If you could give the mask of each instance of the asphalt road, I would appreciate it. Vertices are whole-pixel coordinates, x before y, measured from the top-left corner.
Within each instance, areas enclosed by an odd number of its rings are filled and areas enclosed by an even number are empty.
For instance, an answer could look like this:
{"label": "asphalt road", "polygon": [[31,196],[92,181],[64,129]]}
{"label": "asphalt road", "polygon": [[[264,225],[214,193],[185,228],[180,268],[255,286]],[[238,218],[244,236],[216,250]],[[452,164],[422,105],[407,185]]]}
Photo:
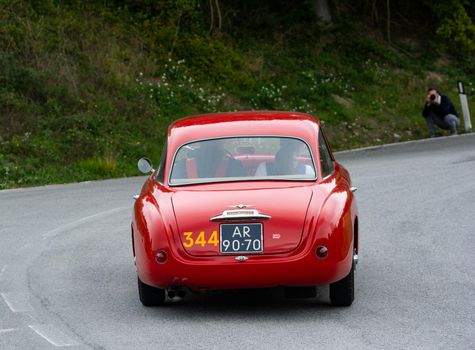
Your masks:
{"label": "asphalt road", "polygon": [[0,349],[51,349],[67,346],[76,349],[295,349],[475,349],[475,134],[353,152],[341,153],[336,157],[350,170],[356,186],[360,212],[360,261],[356,273],[356,300],[350,308],[334,308],[329,304],[327,287],[320,287],[317,299],[285,300],[281,290],[254,292],[226,292],[187,296],[184,300],[158,308],[143,308],[138,300],[135,270],[131,254],[130,221],[133,196],[139,191],[143,177],[15,190],[0,191]]}

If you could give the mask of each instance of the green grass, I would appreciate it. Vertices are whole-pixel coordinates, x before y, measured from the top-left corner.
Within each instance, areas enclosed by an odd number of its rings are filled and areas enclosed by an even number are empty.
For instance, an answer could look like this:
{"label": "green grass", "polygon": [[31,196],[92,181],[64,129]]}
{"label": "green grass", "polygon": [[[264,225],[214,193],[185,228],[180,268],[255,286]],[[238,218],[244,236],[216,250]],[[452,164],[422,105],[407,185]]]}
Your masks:
{"label": "green grass", "polygon": [[[287,30],[275,30],[276,19],[270,15],[244,28],[237,18],[225,22],[226,30],[216,35],[209,35],[200,11],[184,0],[186,12],[171,6],[168,14],[154,17],[122,7],[76,2],[66,5],[54,2],[17,1],[0,1],[0,172],[0,188],[7,188],[136,175],[136,159],[146,155],[157,162],[170,122],[185,115],[222,111],[257,109],[291,110],[311,113],[322,119],[334,150],[421,138],[428,135],[421,111],[426,87],[434,84],[451,97],[459,108],[455,81],[466,80],[471,110],[475,111],[472,95],[475,87],[469,84],[473,78],[464,67],[449,57],[426,57],[419,41],[412,45],[390,45],[376,32],[362,23],[336,23],[332,26],[320,27],[307,18],[305,13],[292,13],[288,16],[301,16],[293,23],[280,19],[288,26]],[[416,39],[400,36],[401,43]]]}

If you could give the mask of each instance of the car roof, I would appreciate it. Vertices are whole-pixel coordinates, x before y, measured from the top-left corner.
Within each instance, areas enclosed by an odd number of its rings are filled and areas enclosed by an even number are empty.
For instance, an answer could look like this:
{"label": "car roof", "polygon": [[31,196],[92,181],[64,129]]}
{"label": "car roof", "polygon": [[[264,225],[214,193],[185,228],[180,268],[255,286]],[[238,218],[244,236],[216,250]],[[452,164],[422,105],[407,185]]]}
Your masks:
{"label": "car roof", "polygon": [[284,136],[297,137],[305,140],[310,143],[314,139],[320,123],[316,118],[308,114],[296,112],[266,111],[247,111],[243,112],[231,112],[206,114],[188,117],[177,120],[170,125],[168,134],[170,143],[170,148],[175,149],[185,143],[201,139],[224,137],[261,135],[272,136]]}

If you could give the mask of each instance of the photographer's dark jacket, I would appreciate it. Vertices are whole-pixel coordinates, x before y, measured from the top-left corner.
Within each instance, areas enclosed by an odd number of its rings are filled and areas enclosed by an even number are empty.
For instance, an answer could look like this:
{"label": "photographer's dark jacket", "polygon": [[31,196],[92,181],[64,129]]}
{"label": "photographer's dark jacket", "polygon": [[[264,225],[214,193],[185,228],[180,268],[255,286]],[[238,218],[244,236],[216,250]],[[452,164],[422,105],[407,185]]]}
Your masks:
{"label": "photographer's dark jacket", "polygon": [[458,117],[455,107],[451,100],[446,96],[445,95],[441,95],[441,101],[439,105],[435,104],[433,104],[427,105],[426,103],[422,113],[425,118],[430,117],[428,116],[432,113],[431,112],[442,118],[449,114],[452,114]]}

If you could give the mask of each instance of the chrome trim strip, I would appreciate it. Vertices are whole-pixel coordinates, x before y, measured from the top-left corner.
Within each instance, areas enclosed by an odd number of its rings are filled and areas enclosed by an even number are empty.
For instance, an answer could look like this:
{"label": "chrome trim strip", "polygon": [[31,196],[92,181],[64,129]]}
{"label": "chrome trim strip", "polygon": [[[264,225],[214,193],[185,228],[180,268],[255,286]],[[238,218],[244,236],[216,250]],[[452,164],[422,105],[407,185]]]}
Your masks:
{"label": "chrome trim strip", "polygon": [[357,191],[357,187],[353,187],[355,186],[351,187],[350,186],[350,191],[354,193],[355,192]]}
{"label": "chrome trim strip", "polygon": [[271,219],[271,216],[261,213],[254,209],[248,210],[250,209],[237,209],[233,210],[226,210],[222,212],[222,214],[210,218],[210,221],[215,222],[240,221],[247,220],[266,220]]}

